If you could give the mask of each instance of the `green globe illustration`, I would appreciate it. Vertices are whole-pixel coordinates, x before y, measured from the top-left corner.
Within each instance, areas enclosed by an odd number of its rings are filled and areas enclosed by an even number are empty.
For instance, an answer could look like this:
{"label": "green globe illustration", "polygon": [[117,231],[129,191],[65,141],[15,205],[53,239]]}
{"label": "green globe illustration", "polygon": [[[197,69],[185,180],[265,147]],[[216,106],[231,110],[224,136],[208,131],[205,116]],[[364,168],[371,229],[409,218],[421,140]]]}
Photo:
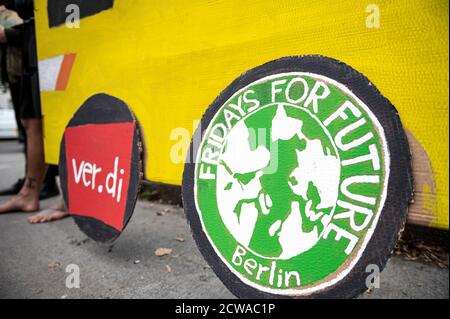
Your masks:
{"label": "green globe illustration", "polygon": [[338,197],[340,174],[340,160],[333,141],[329,136],[325,127],[308,111],[293,105],[282,103],[265,105],[236,124],[228,134],[220,159],[217,170],[216,187],[217,203],[221,218],[230,233],[241,245],[263,257],[277,259],[289,259],[307,251],[318,243],[325,227],[330,223]]}

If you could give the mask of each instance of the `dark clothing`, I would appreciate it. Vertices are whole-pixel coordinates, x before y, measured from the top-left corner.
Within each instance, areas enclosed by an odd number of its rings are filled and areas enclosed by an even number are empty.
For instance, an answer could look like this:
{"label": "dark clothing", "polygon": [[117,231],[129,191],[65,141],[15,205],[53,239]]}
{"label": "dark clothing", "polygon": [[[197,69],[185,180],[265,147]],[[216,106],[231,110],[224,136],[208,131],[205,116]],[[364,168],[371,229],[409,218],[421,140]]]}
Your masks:
{"label": "dark clothing", "polygon": [[42,117],[40,104],[39,87],[39,83],[38,74],[39,73],[35,72],[29,75],[24,75],[21,79],[21,91],[24,93],[21,95],[20,110],[20,119],[41,119]]}
{"label": "dark clothing", "polygon": [[22,70],[22,48],[7,45],[6,43],[2,43],[1,46],[1,81],[5,86],[9,88],[17,126],[19,133],[19,142],[25,142],[25,130],[21,121],[21,80],[23,71]]}
{"label": "dark clothing", "polygon": [[12,103],[15,111],[17,114],[20,114],[20,108],[19,110],[20,104],[19,105],[20,97],[20,84],[18,83],[9,83],[9,87],[11,96]]}
{"label": "dark clothing", "polygon": [[25,22],[21,25],[5,30],[7,41],[9,45],[22,47],[22,71],[21,86],[20,115],[21,119],[39,119],[42,117],[41,113],[40,94],[38,74],[38,67],[36,45],[36,40],[34,14],[33,0],[8,0],[5,6],[9,9],[16,11]]}
{"label": "dark clothing", "polygon": [[20,114],[21,114],[20,101],[21,100],[20,83],[9,83],[9,87],[11,96],[12,104],[13,104],[16,121],[20,134],[25,135],[25,132],[20,120],[21,119]]}

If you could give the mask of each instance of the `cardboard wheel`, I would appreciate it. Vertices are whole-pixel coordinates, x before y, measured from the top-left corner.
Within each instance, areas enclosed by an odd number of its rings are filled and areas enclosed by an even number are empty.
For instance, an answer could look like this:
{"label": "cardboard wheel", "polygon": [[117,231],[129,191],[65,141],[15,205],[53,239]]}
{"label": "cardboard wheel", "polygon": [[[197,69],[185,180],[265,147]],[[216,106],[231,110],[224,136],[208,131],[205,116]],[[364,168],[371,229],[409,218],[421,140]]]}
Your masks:
{"label": "cardboard wheel", "polygon": [[216,274],[234,295],[243,298],[352,298],[368,289],[372,280],[384,267],[404,226],[408,205],[412,197],[412,179],[409,146],[397,111],[366,77],[342,62],[322,56],[302,56],[281,58],[250,70],[231,83],[208,108],[195,135],[202,137],[199,144],[194,137],[184,171],[182,189],[184,210],[199,249]]}
{"label": "cardboard wheel", "polygon": [[99,94],[91,97],[81,106],[70,121],[65,130],[60,149],[60,162],[59,166],[61,185],[65,202],[71,215],[82,232],[96,241],[103,242],[111,242],[117,239],[126,227],[133,213],[135,206],[142,177],[142,169],[141,160],[142,146],[137,121],[128,106],[122,101],[114,97],[104,94]]}

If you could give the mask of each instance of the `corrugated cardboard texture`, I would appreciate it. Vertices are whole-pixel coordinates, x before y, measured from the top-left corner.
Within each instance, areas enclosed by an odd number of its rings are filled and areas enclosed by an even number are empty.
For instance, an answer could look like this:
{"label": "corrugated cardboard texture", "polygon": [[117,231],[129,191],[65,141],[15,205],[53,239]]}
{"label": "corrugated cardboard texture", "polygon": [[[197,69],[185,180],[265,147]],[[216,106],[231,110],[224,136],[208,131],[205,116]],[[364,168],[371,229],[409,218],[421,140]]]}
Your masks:
{"label": "corrugated cardboard texture", "polygon": [[[417,198],[430,208],[422,211],[413,207],[411,221],[448,229],[448,67],[448,1],[433,1],[405,0],[376,2],[380,10],[380,28],[367,28],[366,20],[370,13],[366,12],[367,4],[359,1],[219,1],[215,2],[193,1],[174,1],[168,2],[136,0],[131,4],[127,1],[115,1],[113,8],[83,19],[79,29],[71,29],[64,26],[49,29],[47,14],[47,0],[36,0],[39,59],[44,59],[67,53],[77,53],[77,58],[65,92],[43,92],[42,98],[45,121],[45,146],[47,161],[54,164],[58,161],[59,145],[64,128],[74,112],[87,97],[99,92],[104,92],[124,100],[133,110],[143,128],[148,159],[145,166],[146,179],[180,186],[183,164],[170,161],[170,152],[177,140],[171,140],[171,134],[176,127],[193,132],[194,121],[199,120],[208,106],[223,89],[243,72],[266,62],[283,56],[313,54],[320,54],[343,61],[368,77],[397,108],[404,125],[420,143],[430,159],[435,183],[435,202],[427,195],[432,189],[417,189]],[[424,217],[432,214],[433,218]]]}

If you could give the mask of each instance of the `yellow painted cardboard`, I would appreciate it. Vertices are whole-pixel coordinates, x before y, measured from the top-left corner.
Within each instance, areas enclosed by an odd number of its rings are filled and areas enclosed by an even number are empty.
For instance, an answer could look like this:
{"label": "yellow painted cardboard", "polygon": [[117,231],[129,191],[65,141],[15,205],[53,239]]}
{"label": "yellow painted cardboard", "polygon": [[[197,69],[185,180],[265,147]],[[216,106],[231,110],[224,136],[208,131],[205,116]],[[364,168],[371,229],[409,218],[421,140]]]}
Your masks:
{"label": "yellow painted cardboard", "polygon": [[[368,77],[377,87],[398,109],[403,123],[425,150],[430,160],[435,182],[435,192],[431,204],[429,198],[425,201],[428,208],[432,207],[432,219],[420,223],[448,229],[449,175],[449,135],[448,131],[449,95],[448,33],[449,29],[448,2],[439,0],[421,1],[416,0],[376,1],[380,11],[380,28],[367,28],[367,3],[360,1],[241,1],[179,1],[115,0],[113,9],[82,19],[80,29],[71,29],[64,26],[48,29],[47,0],[36,0],[38,52],[40,60],[68,53],[76,53],[76,58],[66,91],[42,92],[42,99],[45,129],[45,144],[46,158],[49,163],[58,163],[59,145],[65,127],[75,111],[91,95],[102,92],[118,97],[130,105],[143,128],[147,158],[145,170],[147,180],[177,185],[181,184],[183,163],[174,163],[171,157],[182,137],[189,139],[194,127],[208,106],[230,82],[247,70],[274,59],[291,55],[320,54],[343,61]],[[425,185],[419,192],[429,192],[432,187]]]}

